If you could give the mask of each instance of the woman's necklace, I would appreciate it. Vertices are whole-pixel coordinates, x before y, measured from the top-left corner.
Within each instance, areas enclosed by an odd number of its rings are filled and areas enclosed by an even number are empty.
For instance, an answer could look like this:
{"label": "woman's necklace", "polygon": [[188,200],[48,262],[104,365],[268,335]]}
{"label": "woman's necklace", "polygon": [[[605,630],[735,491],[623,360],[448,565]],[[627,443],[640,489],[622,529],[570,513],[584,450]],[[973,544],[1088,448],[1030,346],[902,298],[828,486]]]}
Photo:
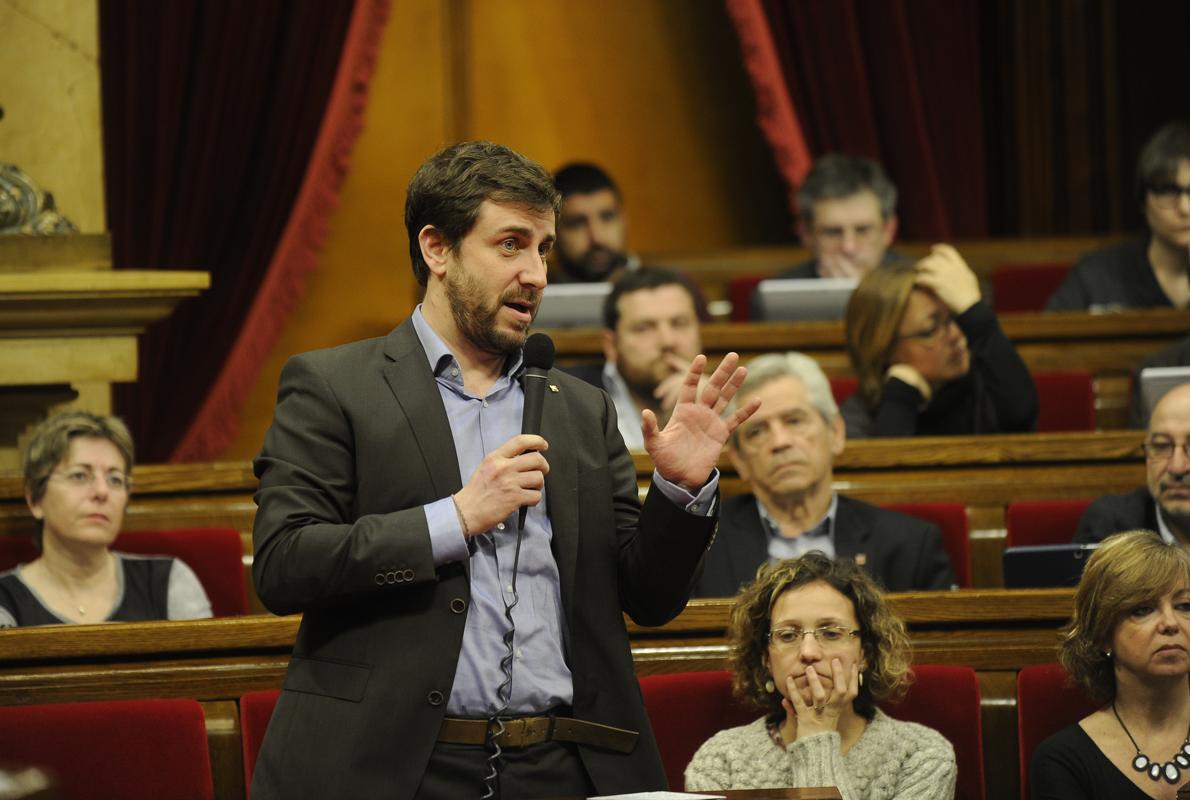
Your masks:
{"label": "woman's necklace", "polygon": [[1158,781],[1162,779],[1173,785],[1178,783],[1183,769],[1190,768],[1190,726],[1188,728],[1186,737],[1180,749],[1171,760],[1163,764],[1153,761],[1147,756],[1142,753],[1139,746],[1120,716],[1113,700],[1112,707],[1114,715],[1136,751],[1136,756],[1132,762],[1133,769],[1139,772],[1146,772],[1152,781]]}

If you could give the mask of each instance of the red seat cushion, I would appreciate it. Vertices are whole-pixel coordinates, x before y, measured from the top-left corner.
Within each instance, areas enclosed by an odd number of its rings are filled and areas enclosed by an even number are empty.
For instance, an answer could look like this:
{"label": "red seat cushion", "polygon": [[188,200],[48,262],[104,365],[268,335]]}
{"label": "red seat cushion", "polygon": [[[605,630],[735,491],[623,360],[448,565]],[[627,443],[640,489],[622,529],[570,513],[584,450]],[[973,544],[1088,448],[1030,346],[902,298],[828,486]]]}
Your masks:
{"label": "red seat cushion", "polygon": [[248,693],[242,696],[239,703],[242,741],[244,776],[246,793],[250,791],[253,773],[263,739],[280,692],[278,689]]}
{"label": "red seat cushion", "polygon": [[958,503],[910,503],[908,504],[887,504],[886,508],[935,523],[940,527],[944,545],[960,588],[969,588],[971,584],[971,568],[968,514],[965,506]]}
{"label": "red seat cushion", "polygon": [[1081,688],[1070,684],[1065,670],[1057,663],[1023,667],[1018,674],[1017,688],[1018,732],[1021,796],[1023,800],[1028,800],[1028,775],[1032,756],[1038,745],[1049,736],[1087,716],[1101,705],[1088,696]]}
{"label": "red seat cushion", "polygon": [[1051,262],[1000,264],[993,272],[991,278],[994,306],[997,313],[1042,311],[1050,297],[1062,282],[1072,265],[1068,262]]}
{"label": "red seat cushion", "polygon": [[1079,521],[1091,501],[1081,498],[1080,500],[1025,501],[1011,502],[1006,509],[1006,547],[1060,544],[1068,544],[1072,542]]}
{"label": "red seat cushion", "polygon": [[1037,426],[1038,432],[1093,431],[1097,429],[1093,376],[1087,371],[1065,371],[1061,372],[1040,372],[1032,374],[1039,398],[1039,411]]}
{"label": "red seat cushion", "polygon": [[764,714],[761,710],[742,704],[731,695],[730,672],[696,672],[643,676],[639,679],[646,708],[658,745],[670,788],[678,790],[684,787],[684,771],[697,749],[716,732],[750,722]]}
{"label": "red seat cushion", "polygon": [[897,703],[885,704],[884,709],[891,717],[921,724],[936,730],[948,739],[954,747],[958,772],[956,795],[960,800],[984,800],[984,781],[981,716],[981,697],[977,675],[971,667],[954,665],[922,665],[914,666],[914,681],[906,695]]}
{"label": "red seat cushion", "polygon": [[54,773],[63,798],[87,798],[91,800],[212,800],[213,790],[204,717],[199,703],[192,699],[143,700],[0,707],[0,753],[6,763],[33,765]]}

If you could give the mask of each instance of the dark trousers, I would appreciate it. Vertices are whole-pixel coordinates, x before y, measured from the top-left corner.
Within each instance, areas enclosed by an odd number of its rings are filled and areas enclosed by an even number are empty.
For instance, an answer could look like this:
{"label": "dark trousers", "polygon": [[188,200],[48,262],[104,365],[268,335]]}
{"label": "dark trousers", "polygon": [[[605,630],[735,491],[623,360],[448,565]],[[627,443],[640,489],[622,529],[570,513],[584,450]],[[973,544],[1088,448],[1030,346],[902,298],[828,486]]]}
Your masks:
{"label": "dark trousers", "polygon": [[[578,754],[576,746],[570,743],[545,742],[522,748],[504,749],[501,758],[502,765],[495,783],[498,800],[538,800],[542,798],[584,798],[594,795],[596,791]],[[416,796],[416,800],[479,800],[486,792],[484,778],[489,772],[489,752],[482,746],[439,743],[435,746]]]}

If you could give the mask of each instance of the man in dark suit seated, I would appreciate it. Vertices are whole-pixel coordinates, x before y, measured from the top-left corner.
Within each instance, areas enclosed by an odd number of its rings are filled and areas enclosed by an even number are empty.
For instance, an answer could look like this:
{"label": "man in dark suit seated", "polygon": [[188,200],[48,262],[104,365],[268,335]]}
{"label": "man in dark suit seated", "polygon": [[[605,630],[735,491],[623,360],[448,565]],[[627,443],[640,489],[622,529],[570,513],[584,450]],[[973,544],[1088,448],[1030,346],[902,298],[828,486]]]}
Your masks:
{"label": "man in dark suit seated", "polygon": [[815,161],[798,191],[798,234],[803,244],[814,255],[812,259],[778,274],[777,278],[861,278],[872,269],[888,260],[898,260],[902,257],[889,250],[896,234],[898,223],[896,212],[897,190],[880,165],[872,160],[840,154],[829,154]]}
{"label": "man in dark suit seated", "polygon": [[833,460],[845,450],[845,428],[826,377],[814,359],[796,352],[763,355],[749,363],[749,374],[736,397],[739,402],[761,399],[761,409],[733,433],[727,451],[741,479],[747,482],[754,492],[724,500],[717,537],[709,550],[696,594],[705,597],[731,596],[753,578],[758,567],[767,561],[796,557],[813,549],[831,556],[850,556],[889,591],[952,589],[956,581],[937,525],[836,494],[832,488]]}
{"label": "man in dark suit seated", "polygon": [[650,409],[663,425],[674,408],[686,369],[692,358],[701,351],[700,322],[703,304],[697,288],[684,276],[666,269],[645,266],[620,276],[604,301],[602,346],[605,358],[605,364],[585,364],[569,367],[566,371],[607,391],[615,407],[620,434],[630,450],[641,450],[645,446],[641,431],[642,413]]}
{"label": "man in dark suit seated", "polygon": [[1075,543],[1098,543],[1112,534],[1138,529],[1156,530],[1167,543],[1177,541],[1190,548],[1190,451],[1190,384],[1182,384],[1167,392],[1154,407],[1145,442],[1147,486],[1122,495],[1108,495],[1095,500],[1082,515],[1074,539]]}

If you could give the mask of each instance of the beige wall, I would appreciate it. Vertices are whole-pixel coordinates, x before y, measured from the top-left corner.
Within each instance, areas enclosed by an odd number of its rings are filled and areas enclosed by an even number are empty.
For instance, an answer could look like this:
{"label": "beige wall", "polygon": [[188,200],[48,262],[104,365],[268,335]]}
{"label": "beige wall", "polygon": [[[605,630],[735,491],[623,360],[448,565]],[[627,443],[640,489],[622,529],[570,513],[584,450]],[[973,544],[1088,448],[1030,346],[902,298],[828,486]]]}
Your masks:
{"label": "beige wall", "polygon": [[741,67],[735,38],[719,0],[602,0],[593,3],[540,0],[405,0],[394,2],[371,95],[366,129],[359,140],[318,272],[309,278],[307,295],[289,323],[243,409],[241,434],[222,456],[231,460],[254,456],[269,424],[280,367],[294,353],[385,333],[416,303],[401,220],[405,184],[423,159],[449,141],[484,137],[508,144],[553,169],[570,159],[590,159],[605,165],[621,184],[631,225],[630,245],[641,252],[710,248],[783,237],[788,224],[784,194],[755,125],[751,91]]}
{"label": "beige wall", "polygon": [[84,232],[97,234],[106,230],[103,196],[103,174],[98,53],[97,5],[95,0],[0,0],[0,82],[0,106],[5,112],[0,124],[0,161],[16,164],[43,190],[53,193],[58,210]]}

